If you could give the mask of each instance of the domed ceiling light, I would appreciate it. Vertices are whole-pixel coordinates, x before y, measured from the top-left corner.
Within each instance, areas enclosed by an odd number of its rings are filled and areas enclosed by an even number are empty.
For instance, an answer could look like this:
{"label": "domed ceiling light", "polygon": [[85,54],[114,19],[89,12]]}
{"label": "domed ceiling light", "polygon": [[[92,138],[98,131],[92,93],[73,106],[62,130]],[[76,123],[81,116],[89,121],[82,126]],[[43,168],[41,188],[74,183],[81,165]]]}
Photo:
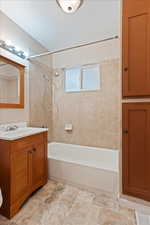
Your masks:
{"label": "domed ceiling light", "polygon": [[67,13],[73,13],[77,11],[81,6],[83,2],[83,0],[56,0],[56,1],[62,10]]}

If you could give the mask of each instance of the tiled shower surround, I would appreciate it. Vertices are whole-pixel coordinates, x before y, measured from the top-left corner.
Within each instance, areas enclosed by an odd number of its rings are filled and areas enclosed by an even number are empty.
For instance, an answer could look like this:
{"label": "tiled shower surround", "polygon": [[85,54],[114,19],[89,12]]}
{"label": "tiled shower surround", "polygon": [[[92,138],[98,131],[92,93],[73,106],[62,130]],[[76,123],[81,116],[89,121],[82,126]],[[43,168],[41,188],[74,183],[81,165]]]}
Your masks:
{"label": "tiled shower surround", "polygon": [[[65,93],[64,88],[64,75],[61,69],[58,70],[59,76],[54,75],[57,70],[52,70],[52,68],[36,60],[32,60],[30,64],[30,74],[29,78],[30,90],[30,126],[45,126],[49,128],[49,141],[61,142],[71,144],[76,144],[85,146],[100,147],[115,149],[120,149],[120,105],[119,86],[120,82],[119,69],[119,59],[112,59],[110,60],[106,60],[100,63],[101,86],[100,90],[96,91],[72,93]],[[66,132],[64,129],[66,123],[73,123],[73,132]]]}
{"label": "tiled shower surround", "polygon": [[29,93],[30,114],[29,112],[30,118],[30,126],[48,127],[49,128],[48,137],[49,143],[52,139],[52,71],[51,67],[46,64],[45,64],[40,60],[36,60],[32,59],[34,60],[30,60],[29,81]]}

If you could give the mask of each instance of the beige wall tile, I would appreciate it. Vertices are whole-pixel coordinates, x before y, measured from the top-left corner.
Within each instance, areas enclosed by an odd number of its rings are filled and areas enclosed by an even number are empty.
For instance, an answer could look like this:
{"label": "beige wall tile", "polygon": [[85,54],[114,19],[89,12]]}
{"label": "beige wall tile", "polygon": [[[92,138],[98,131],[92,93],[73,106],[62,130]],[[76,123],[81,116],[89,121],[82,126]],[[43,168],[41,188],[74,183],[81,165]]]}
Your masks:
{"label": "beige wall tile", "polygon": [[30,60],[29,84],[30,102],[30,126],[40,127],[44,126],[49,128],[49,141],[51,141],[52,133],[52,78],[52,71],[50,67],[39,60]]}
{"label": "beige wall tile", "polygon": [[[82,145],[111,148],[114,149],[119,149],[120,145],[119,135],[120,123],[120,84],[119,63],[119,59],[112,59],[100,63],[101,77],[101,89],[97,91],[84,92],[72,93],[65,93],[64,88],[64,75],[62,70],[59,77],[53,76],[53,141],[60,142]],[[68,133],[64,129],[66,123],[73,123],[73,131]]]}

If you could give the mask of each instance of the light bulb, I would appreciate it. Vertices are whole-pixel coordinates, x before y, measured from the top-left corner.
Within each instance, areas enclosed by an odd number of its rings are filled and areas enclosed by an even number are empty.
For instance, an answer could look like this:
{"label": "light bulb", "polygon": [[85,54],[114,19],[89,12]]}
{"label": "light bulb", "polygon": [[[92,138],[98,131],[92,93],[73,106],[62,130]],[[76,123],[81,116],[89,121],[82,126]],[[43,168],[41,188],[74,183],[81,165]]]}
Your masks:
{"label": "light bulb", "polygon": [[15,47],[15,50],[18,52],[22,50],[18,47]]}
{"label": "light bulb", "polygon": [[27,52],[24,52],[24,56],[27,58],[29,55]]}
{"label": "light bulb", "polygon": [[10,40],[6,40],[8,41],[5,41],[5,44],[8,46],[12,46],[12,42]]}

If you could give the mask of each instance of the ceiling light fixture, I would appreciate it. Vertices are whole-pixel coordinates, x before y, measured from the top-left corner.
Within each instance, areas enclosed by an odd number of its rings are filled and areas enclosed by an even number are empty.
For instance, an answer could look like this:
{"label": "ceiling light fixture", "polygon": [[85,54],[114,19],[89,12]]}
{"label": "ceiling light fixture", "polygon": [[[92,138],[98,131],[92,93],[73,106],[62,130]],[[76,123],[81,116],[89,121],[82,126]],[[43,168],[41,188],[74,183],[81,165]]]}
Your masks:
{"label": "ceiling light fixture", "polygon": [[66,13],[73,13],[77,11],[81,6],[83,4],[83,0],[56,0],[56,1],[62,10]]}

